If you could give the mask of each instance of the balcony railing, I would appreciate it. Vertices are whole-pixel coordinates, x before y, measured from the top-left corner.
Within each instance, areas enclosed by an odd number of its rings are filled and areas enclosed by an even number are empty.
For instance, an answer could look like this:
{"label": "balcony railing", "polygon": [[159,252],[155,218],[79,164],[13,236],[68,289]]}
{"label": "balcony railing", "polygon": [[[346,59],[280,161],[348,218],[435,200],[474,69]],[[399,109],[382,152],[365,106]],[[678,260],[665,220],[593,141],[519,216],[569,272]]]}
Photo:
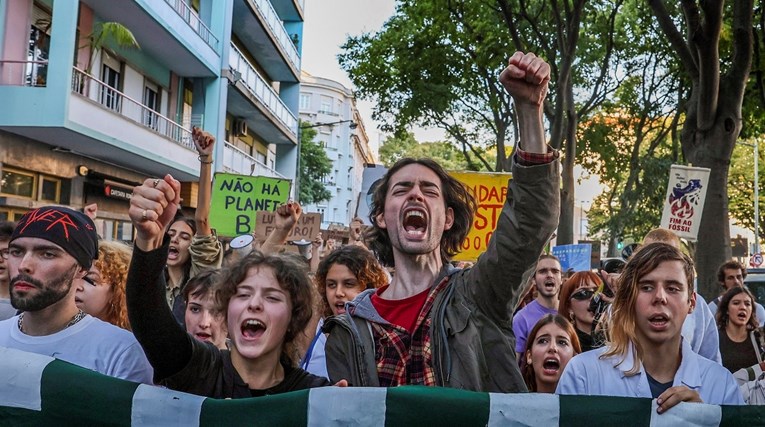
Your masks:
{"label": "balcony railing", "polygon": [[223,165],[225,170],[241,174],[247,174],[257,176],[266,176],[285,179],[287,178],[269,167],[226,141],[224,146]]}
{"label": "balcony railing", "polygon": [[0,85],[15,86],[42,87],[46,87],[47,78],[48,60],[0,60]]}
{"label": "balcony railing", "polygon": [[270,0],[252,0],[256,7],[263,17],[277,40],[285,52],[289,60],[296,70],[300,71],[300,61],[296,46],[287,32],[282,22],[271,4]]}
{"label": "balcony railing", "polygon": [[297,120],[295,116],[286,106],[276,93],[259,74],[232,42],[229,58],[229,64],[231,69],[239,73],[241,81],[243,81],[251,93],[263,103],[269,110],[273,114],[290,130],[293,135],[297,136]]}
{"label": "balcony railing", "polygon": [[72,91],[102,105],[106,108],[136,123],[154,131],[174,141],[179,145],[191,150],[195,150],[190,131],[151,108],[137,101],[94,77],[75,67],[72,82]]}
{"label": "balcony railing", "polygon": [[213,35],[211,31],[200,18],[196,11],[193,10],[189,4],[182,0],[165,0],[166,3],[171,6],[186,23],[213,49],[217,49],[218,39]]}

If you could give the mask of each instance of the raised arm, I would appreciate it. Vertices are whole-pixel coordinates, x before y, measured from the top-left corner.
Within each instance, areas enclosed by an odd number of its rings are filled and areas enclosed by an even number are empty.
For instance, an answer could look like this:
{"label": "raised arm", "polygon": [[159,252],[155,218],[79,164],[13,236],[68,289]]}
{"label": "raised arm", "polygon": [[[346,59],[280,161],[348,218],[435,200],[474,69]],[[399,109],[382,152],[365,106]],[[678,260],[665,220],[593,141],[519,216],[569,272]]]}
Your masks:
{"label": "raised arm", "polygon": [[542,120],[542,110],[550,74],[550,67],[545,61],[530,53],[516,52],[509,60],[507,68],[501,73],[500,80],[514,100],[520,127],[520,146],[513,159],[513,177],[509,184],[507,200],[499,217],[496,228],[486,251],[469,272],[470,291],[484,310],[497,319],[504,320],[509,319],[512,309],[522,290],[522,278],[525,271],[534,264],[558,224],[560,204],[559,181],[559,168],[556,151],[548,152]]}
{"label": "raised arm", "polygon": [[223,248],[209,225],[209,217],[212,187],[211,174],[213,161],[212,154],[214,149],[215,139],[211,134],[195,127],[192,130],[192,137],[199,155],[200,169],[198,201],[195,213],[196,232],[189,249],[192,262],[190,272],[190,278],[207,269],[221,267],[223,258]]}
{"label": "raised arm", "polygon": [[265,254],[274,253],[278,251],[278,247],[286,243],[288,237],[293,231],[302,212],[300,204],[296,202],[289,202],[286,204],[279,206],[275,212],[275,227],[261,246],[261,251]]}
{"label": "raised arm", "polygon": [[155,379],[159,381],[178,372],[187,364],[191,357],[191,338],[175,320],[168,306],[164,295],[166,286],[163,273],[169,246],[169,239],[165,238],[165,231],[171,222],[177,210],[180,199],[180,183],[168,175],[163,179],[147,179],[142,186],[136,187],[130,202],[129,215],[136,230],[136,239],[127,279],[126,291],[128,314],[134,335],[141,345],[155,371]]}

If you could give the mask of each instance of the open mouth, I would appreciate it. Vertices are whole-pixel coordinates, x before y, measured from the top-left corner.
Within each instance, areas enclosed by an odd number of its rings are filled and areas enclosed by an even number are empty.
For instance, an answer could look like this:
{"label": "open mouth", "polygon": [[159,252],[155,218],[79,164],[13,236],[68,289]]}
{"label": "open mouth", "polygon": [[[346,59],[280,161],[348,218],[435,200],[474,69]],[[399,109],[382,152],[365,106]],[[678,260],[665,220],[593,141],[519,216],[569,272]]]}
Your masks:
{"label": "open mouth", "polygon": [[196,338],[201,341],[210,341],[212,336],[210,335],[212,334],[202,332],[198,332],[194,334]]}
{"label": "open mouth", "polygon": [[661,329],[665,328],[668,324],[669,320],[667,316],[662,314],[658,314],[656,315],[650,316],[648,320],[651,326],[656,329]]}
{"label": "open mouth", "polygon": [[335,311],[339,314],[345,313],[345,301],[339,301],[335,303],[334,308],[335,306]]}
{"label": "open mouth", "polygon": [[544,373],[550,375],[558,373],[560,370],[560,361],[553,358],[549,358],[544,360],[542,367],[543,367]]}
{"label": "open mouth", "polygon": [[410,209],[404,213],[403,225],[407,235],[413,236],[415,237],[424,235],[427,229],[427,221],[425,212],[419,209]]}
{"label": "open mouth", "polygon": [[749,318],[748,313],[744,312],[739,312],[737,316],[740,320],[745,321]]}
{"label": "open mouth", "polygon": [[170,246],[169,248],[168,255],[168,259],[170,260],[174,260],[178,258],[179,256],[179,250],[174,246]]}
{"label": "open mouth", "polygon": [[241,328],[242,336],[246,339],[256,339],[262,336],[265,332],[267,328],[265,324],[258,320],[254,319],[250,319],[243,322]]}

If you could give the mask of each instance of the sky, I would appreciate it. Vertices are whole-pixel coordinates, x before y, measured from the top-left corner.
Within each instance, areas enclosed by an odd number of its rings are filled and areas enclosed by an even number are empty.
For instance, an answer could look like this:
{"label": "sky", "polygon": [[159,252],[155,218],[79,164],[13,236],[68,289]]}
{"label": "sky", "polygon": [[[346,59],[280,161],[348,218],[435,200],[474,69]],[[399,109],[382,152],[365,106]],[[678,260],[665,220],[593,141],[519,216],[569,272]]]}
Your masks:
{"label": "sky", "polygon": [[[315,76],[331,79],[353,89],[351,82],[344,70],[341,69],[337,61],[337,56],[341,51],[340,47],[349,36],[355,36],[368,32],[377,32],[394,12],[395,0],[305,0],[305,18],[303,32],[302,61],[302,69]],[[370,144],[376,145],[385,139],[385,135],[378,130],[378,124],[372,120],[373,102],[357,100],[357,105],[362,115],[370,140]],[[435,141],[444,139],[441,129],[424,129],[418,128],[413,130],[418,141]]]}
{"label": "sky", "polygon": [[[315,76],[334,80],[353,90],[353,85],[344,70],[340,68],[337,59],[341,46],[349,36],[356,36],[366,32],[377,32],[395,11],[395,0],[305,0],[302,57],[302,69]],[[370,140],[370,145],[376,148],[385,139],[385,135],[378,130],[378,124],[372,120],[373,103],[369,101],[357,100],[357,106],[363,118]],[[582,204],[587,208],[596,195],[600,192],[600,186],[596,178],[590,178],[577,186],[576,195],[577,204]],[[417,140],[423,142],[445,140],[444,133],[441,129],[414,128],[413,131]],[[580,176],[581,171],[578,167],[574,176]]]}

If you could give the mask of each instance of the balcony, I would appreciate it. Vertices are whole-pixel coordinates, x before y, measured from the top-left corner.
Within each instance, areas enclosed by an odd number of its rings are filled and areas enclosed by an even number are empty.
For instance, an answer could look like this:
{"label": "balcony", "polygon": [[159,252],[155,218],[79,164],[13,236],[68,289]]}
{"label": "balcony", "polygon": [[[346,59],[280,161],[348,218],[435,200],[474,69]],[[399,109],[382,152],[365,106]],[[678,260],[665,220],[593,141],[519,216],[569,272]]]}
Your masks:
{"label": "balcony", "polygon": [[303,21],[303,15],[305,8],[305,0],[271,0],[271,4],[283,21]]}
{"label": "balcony", "polygon": [[269,143],[284,144],[297,144],[297,119],[267,82],[263,79],[255,69],[236,47],[232,43],[229,58],[229,64],[231,71],[229,78],[237,89],[229,92],[227,109],[230,113],[238,117],[246,118],[249,128],[256,132]]}
{"label": "balcony", "polygon": [[223,167],[226,172],[247,175],[272,177],[276,178],[287,179],[286,177],[267,166],[248,154],[227,142],[224,144]]}
{"label": "balcony", "polygon": [[277,13],[269,0],[234,0],[233,31],[249,52],[257,52],[257,59],[259,64],[270,78],[277,81],[299,82],[300,69],[300,57],[296,47]]}
{"label": "balcony", "polygon": [[120,22],[132,31],[143,52],[154,58],[178,75],[189,77],[215,77],[220,72],[220,57],[218,50],[220,42],[183,0],[150,1],[146,0],[116,1],[80,0],[91,8],[99,20]]}
{"label": "balcony", "polygon": [[0,85],[9,86],[45,87],[47,83],[48,60],[33,61],[0,60]]}
{"label": "balcony", "polygon": [[105,108],[126,118],[148,129],[161,135],[187,149],[196,151],[191,136],[191,132],[180,125],[101,81],[79,69],[75,68],[73,76],[72,91],[86,98],[101,104]]}
{"label": "balcony", "polygon": [[197,13],[183,0],[165,0],[165,2],[173,8],[178,14],[209,46],[215,50],[218,48],[218,39],[213,35],[211,31],[201,20]]}

